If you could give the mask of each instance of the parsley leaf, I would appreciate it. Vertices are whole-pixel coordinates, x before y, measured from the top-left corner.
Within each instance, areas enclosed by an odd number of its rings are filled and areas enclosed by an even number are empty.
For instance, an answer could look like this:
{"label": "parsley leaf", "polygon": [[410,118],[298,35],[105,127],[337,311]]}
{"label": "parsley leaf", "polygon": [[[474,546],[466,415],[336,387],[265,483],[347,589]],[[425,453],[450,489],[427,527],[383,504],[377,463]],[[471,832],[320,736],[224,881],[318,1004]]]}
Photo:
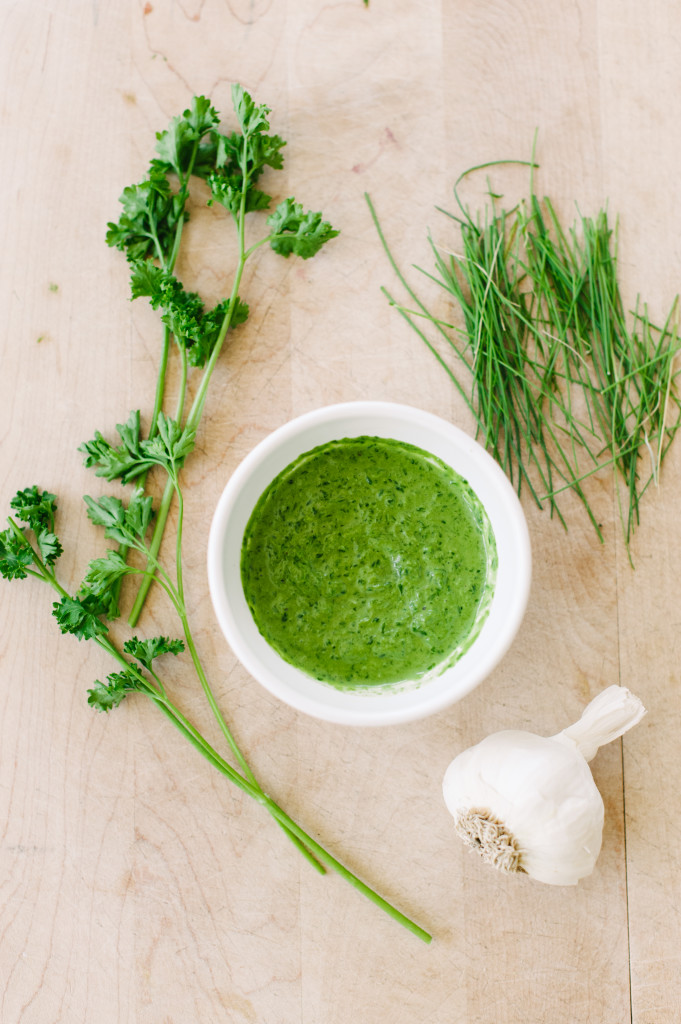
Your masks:
{"label": "parsley leaf", "polygon": [[119,705],[129,692],[141,690],[140,682],[132,672],[123,671],[108,674],[106,684],[96,679],[92,688],[88,690],[88,704],[97,710],[105,713]]}
{"label": "parsley leaf", "polygon": [[152,497],[145,495],[137,488],[133,493],[127,509],[119,498],[105,495],[96,500],[87,495],[83,498],[87,506],[87,513],[92,522],[103,527],[105,536],[124,546],[132,546],[139,547],[139,541],[143,542],[153,516]]}
{"label": "parsley leaf", "polygon": [[278,136],[257,135],[247,138],[233,133],[229,136],[219,135],[218,139],[215,171],[206,176],[212,193],[211,202],[216,201],[222,205],[236,218],[240,217],[242,193],[246,184],[244,212],[248,213],[269,208],[271,201],[270,195],[253,186],[267,166],[280,170],[283,166],[283,157],[280,151],[286,143]]}
{"label": "parsley leaf", "polygon": [[62,633],[69,633],[75,635],[79,640],[88,639],[93,639],[108,632],[108,628],[98,617],[101,612],[101,605],[96,596],[87,594],[81,597],[64,596],[60,602],[53,603],[53,614],[57,620]]}
{"label": "parsley leaf", "polygon": [[[234,218],[239,218],[241,210],[242,184],[241,174],[228,175],[215,173],[208,176],[208,181],[212,194],[212,199],[218,202],[228,210]],[[269,208],[272,197],[266,193],[249,185],[246,190],[244,212],[248,213]]]}
{"label": "parsley leaf", "polygon": [[54,527],[54,521],[56,510],[56,496],[46,491],[41,492],[35,484],[33,486],[19,491],[10,501],[10,506],[15,512],[18,518],[32,529],[36,535],[45,531],[52,531]]}
{"label": "parsley leaf", "polygon": [[[131,280],[133,298],[147,296],[153,309],[161,309],[161,319],[169,328],[179,346],[186,350],[189,364],[199,367],[204,366],[216,343],[229,305],[227,300],[218,303],[213,309],[206,311],[198,293],[187,291],[177,277],[148,260],[133,261]],[[230,322],[230,329],[238,326],[247,320],[249,310],[246,304],[237,299],[234,312]]]}
{"label": "parsley leaf", "polygon": [[87,495],[83,498],[87,506],[87,514],[93,523],[104,528],[106,537],[124,545],[128,544],[129,538],[126,523],[126,511],[122,501],[114,496],[103,496],[96,500]]}
{"label": "parsley leaf", "polygon": [[168,129],[157,134],[156,150],[160,158],[155,165],[174,172],[182,181],[192,171],[199,142],[219,123],[219,115],[206,97],[193,96],[191,106],[180,115],[171,120]]}
{"label": "parsley leaf", "polygon": [[16,579],[27,578],[26,567],[32,564],[34,559],[32,550],[28,541],[24,540],[11,528],[0,532],[0,574],[6,579]]}
{"label": "parsley leaf", "polygon": [[184,642],[179,639],[172,639],[162,636],[158,636],[147,639],[141,640],[135,636],[123,643],[124,651],[138,660],[146,669],[150,669],[155,658],[167,653],[177,655],[184,651],[185,647]]}
{"label": "parsley leaf", "polygon": [[103,612],[110,618],[116,618],[118,613],[117,600],[118,583],[127,574],[134,571],[127,563],[121,554],[115,550],[108,550],[105,555],[94,559],[89,562],[87,573],[82,582],[78,596],[89,593],[99,598],[102,603]]}
{"label": "parsley leaf", "polygon": [[140,414],[138,410],[131,412],[126,424],[117,424],[116,429],[121,439],[121,445],[115,446],[105,439],[99,431],[95,432],[94,439],[80,445],[78,450],[85,455],[84,465],[89,468],[96,466],[95,475],[111,480],[118,478],[124,483],[128,483],[149,468],[149,461],[145,457],[141,447],[140,428]]}
{"label": "parsley leaf", "polygon": [[289,197],[277,206],[275,212],[268,217],[267,222],[271,229],[270,244],[274,251],[287,258],[292,252],[304,259],[314,256],[325,243],[338,235],[339,231],[333,228],[330,223],[322,220],[322,214],[318,212],[304,211],[303,206]]}
{"label": "parsley leaf", "polygon": [[[10,502],[11,508],[15,511],[17,518],[26,524],[34,533],[38,547],[39,555],[43,562],[51,567],[64,551],[54,532],[54,520],[57,507],[55,495],[47,491],[41,491],[34,485],[17,492]],[[8,531],[7,538],[3,546],[6,553],[3,559],[5,570],[3,574],[12,572],[15,579],[26,575],[21,568],[36,560],[36,553],[27,539],[22,543],[17,534],[11,537],[12,531]]]}
{"label": "parsley leaf", "polygon": [[214,137],[216,141],[215,172],[207,176],[213,199],[221,204],[236,218],[240,218],[242,195],[244,200],[244,212],[249,213],[270,208],[271,196],[253,186],[267,166],[277,170],[283,168],[283,157],[281,151],[286,143],[277,135],[268,134],[270,108],[263,104],[258,106],[240,84],[232,87],[233,106],[241,129],[241,134],[234,132],[228,135],[215,133]]}
{"label": "parsley leaf", "polygon": [[270,127],[268,117],[272,109],[264,104],[257,105],[240,84],[236,83],[232,87],[231,92],[233,107],[243,134],[246,136],[267,131]]}
{"label": "parsley leaf", "polygon": [[154,514],[151,496],[145,496],[141,489],[134,489],[125,514],[126,528],[143,542]]}
{"label": "parsley leaf", "polygon": [[43,531],[37,535],[37,541],[42,560],[48,565],[52,566],[63,552],[63,548],[58,538],[53,532]]}
{"label": "parsley leaf", "polygon": [[[96,467],[96,475],[111,480],[119,477],[123,483],[128,483],[145,472],[153,465],[160,465],[167,469],[171,466],[179,469],[194,446],[195,431],[181,428],[176,421],[160,412],[157,422],[158,434],[151,440],[140,440],[140,427],[139,410],[131,413],[126,424],[118,424],[116,428],[121,438],[122,444],[115,447],[97,431],[93,440],[80,444],[79,449],[85,456],[85,467]],[[111,497],[98,500],[99,512],[93,509],[89,496],[86,501],[92,512],[93,521],[106,528],[124,530],[126,526],[121,500]],[[223,319],[217,314],[210,320],[211,328],[196,345],[202,346],[197,350],[196,359],[205,359],[209,355],[211,342],[215,343]],[[137,515],[137,503],[143,498],[141,494],[132,498],[130,515]],[[122,543],[119,536],[110,532],[106,535]],[[238,304],[238,313],[242,315],[243,305]],[[149,513],[151,499],[143,499],[149,503]]]}
{"label": "parsley leaf", "polygon": [[[186,218],[187,182],[198,161],[204,168],[204,174],[208,172],[205,165],[213,166],[216,144],[211,140],[207,154],[201,150],[202,142],[220,121],[218,115],[206,97],[193,97],[190,107],[181,115],[172,119],[167,129],[157,134],[156,152],[159,156],[151,161],[147,178],[137,184],[128,186],[119,197],[123,211],[117,223],[109,222],[106,238],[107,244],[125,252],[129,260],[157,258],[163,266],[173,258],[177,232]],[[169,172],[177,175],[181,183],[180,191],[175,193],[168,179]]]}
{"label": "parsley leaf", "polygon": [[124,252],[130,260],[157,257],[163,260],[172,249],[176,228],[184,211],[185,197],[174,193],[162,168],[152,165],[148,177],[138,184],[134,184],[125,188],[119,200],[124,209],[117,223],[109,222],[106,237],[107,244]]}
{"label": "parsley leaf", "polygon": [[167,282],[173,278],[172,274],[156,264],[151,258],[131,260],[131,298],[135,299],[143,296],[152,299],[151,304],[154,309],[163,304],[164,291],[167,286]]}
{"label": "parsley leaf", "polygon": [[183,464],[186,457],[194,449],[196,431],[187,427],[183,428],[172,418],[160,412],[157,423],[158,433],[153,439],[143,442],[143,449],[145,453],[152,461],[165,467],[169,473],[175,474]]}
{"label": "parsley leaf", "polygon": [[[194,325],[190,323],[186,324],[187,335],[185,340],[188,361],[194,367],[204,367],[217,342],[224,320],[229,308],[229,300],[223,300],[210,310],[203,313]],[[245,322],[248,317],[249,307],[238,299],[230,323],[230,330]]]}

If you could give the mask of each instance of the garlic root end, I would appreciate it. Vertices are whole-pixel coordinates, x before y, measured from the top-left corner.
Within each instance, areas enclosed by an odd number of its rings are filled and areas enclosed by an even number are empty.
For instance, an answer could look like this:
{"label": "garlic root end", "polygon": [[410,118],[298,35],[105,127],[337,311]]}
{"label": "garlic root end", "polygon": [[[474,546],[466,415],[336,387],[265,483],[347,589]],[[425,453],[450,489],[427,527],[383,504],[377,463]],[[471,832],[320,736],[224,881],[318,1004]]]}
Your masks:
{"label": "garlic root end", "polygon": [[465,844],[480,854],[485,862],[506,873],[525,873],[521,863],[522,852],[516,840],[504,824],[487,809],[481,808],[470,808],[459,812],[455,819],[455,830]]}

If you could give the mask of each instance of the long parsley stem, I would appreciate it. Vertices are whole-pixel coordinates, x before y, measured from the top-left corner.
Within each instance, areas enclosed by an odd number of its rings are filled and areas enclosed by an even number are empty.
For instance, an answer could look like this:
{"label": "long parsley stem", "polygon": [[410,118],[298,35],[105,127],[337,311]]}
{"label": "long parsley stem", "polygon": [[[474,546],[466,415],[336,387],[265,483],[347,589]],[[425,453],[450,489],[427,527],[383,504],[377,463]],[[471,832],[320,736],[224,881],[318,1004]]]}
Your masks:
{"label": "long parsley stem", "polygon": [[180,378],[176,403],[176,409],[175,418],[178,423],[180,423],[184,414],[184,410],[186,395],[188,364],[186,348],[183,346],[180,347]]}
{"label": "long parsley stem", "polygon": [[148,431],[149,438],[155,437],[159,415],[162,410],[164,397],[166,375],[170,349],[171,333],[168,326],[164,325],[159,369],[157,380],[154,405]]}
{"label": "long parsley stem", "polygon": [[[157,379],[154,404],[147,437],[152,438],[157,434],[159,416],[162,410],[165,390],[165,382],[172,334],[168,326],[164,325],[159,369]],[[147,471],[137,479],[137,486],[143,490],[146,488]],[[128,546],[120,545],[119,552],[122,558],[126,558],[129,550]],[[121,580],[116,589],[116,595],[120,594]],[[186,380],[186,360],[184,379]],[[182,390],[182,401],[185,395]]]}
{"label": "long parsley stem", "polygon": [[264,807],[289,835],[298,839],[302,847],[312,852],[322,864],[330,868],[394,920],[406,928],[427,944],[433,939],[431,935],[380,895],[340,862],[293,820],[274,800],[232,768],[178,710],[170,701],[154,696],[154,701],[197,750],[218,770]]}
{"label": "long parsley stem", "polygon": [[286,832],[294,836],[317,857],[320,862],[330,868],[394,920],[425,942],[430,943],[432,935],[382,897],[339,861],[303,829],[269,796],[246,780],[227,763],[171,702],[154,696],[154,701],[195,748],[218,770],[264,807]]}
{"label": "long parsley stem", "polygon": [[[209,382],[235,311],[238,299],[238,292],[246,260],[244,245],[244,225],[242,217],[239,229],[239,257],[231,294],[226,313],[216,342],[204,370],[199,387],[187,418],[186,429],[196,430],[200,421],[204,406]],[[161,542],[172,503],[175,488],[172,479],[168,478],[158,510],[149,550],[154,558],[160,551]],[[134,628],[137,623],[154,577],[147,577],[140,586],[128,619],[129,625]]]}
{"label": "long parsley stem", "polygon": [[[330,868],[394,920],[402,925],[422,940],[428,943],[433,939],[431,935],[365,883],[317,842],[282,809],[257,783],[243,776],[227,762],[169,699],[153,689],[145,678],[137,670],[133,670],[145,685],[145,691],[199,753],[219,771],[245,793],[263,806],[290,837],[298,840],[299,846],[311,862],[315,857],[321,864]],[[132,666],[107,637],[97,637],[98,644],[129,671]]]}
{"label": "long parsley stem", "polygon": [[432,939],[432,935],[422,928],[380,896],[337,860],[322,846],[316,842],[303,830],[270,798],[266,797],[265,805],[272,815],[286,825],[295,834],[299,835],[320,859],[325,864],[337,873],[376,905],[418,937],[428,944]]}
{"label": "long parsley stem", "polygon": [[[176,610],[181,623],[185,639],[194,667],[210,708],[245,777],[259,794],[264,794],[262,789],[238,745],[223,716],[213,692],[199,656],[191,630],[186,609],[184,589],[182,561],[182,546],[184,511],[184,501],[177,477],[177,467],[172,464],[169,474],[169,480],[172,484],[178,500],[178,518],[176,534],[176,585],[173,584],[168,574],[152,553],[147,548],[146,553],[150,570],[147,577],[154,578],[163,587]],[[296,834],[292,833],[284,823],[275,819],[296,847],[314,868],[323,874],[325,870],[317,858],[305,845]],[[165,693],[163,686],[159,681],[161,691]]]}
{"label": "long parsley stem", "polygon": [[[117,662],[122,668],[136,679],[139,690],[151,698],[189,742],[221,773],[267,810],[293,843],[315,869],[324,874],[323,861],[349,880],[356,878],[303,831],[262,789],[246,764],[225,724],[225,729],[231,740],[230,745],[247,770],[245,776],[226,762],[204,737],[168,698],[162,683],[156,677],[158,685],[152,683],[133,662],[129,661],[107,635],[98,635],[93,638],[98,646]],[[63,598],[69,597],[68,591],[60,584],[56,576],[41,559],[39,553],[28,540],[12,517],[7,517],[10,527],[22,545],[29,547],[37,570],[27,569],[27,573],[47,583]],[[358,879],[351,883],[380,906],[386,902]],[[191,634],[187,637],[197,669],[204,678],[209,692],[210,688],[200,665]],[[399,921],[403,915],[386,903],[389,913]],[[412,930],[418,926],[412,924]]]}
{"label": "long parsley stem", "polygon": [[[174,494],[174,485],[169,478],[166,484],[156,517],[155,526],[149,546],[148,563],[159,554],[161,542]],[[135,601],[129,615],[128,622],[132,629],[136,626],[149,590],[154,580],[153,574],[148,574],[142,581],[138,590]]]}
{"label": "long parsley stem", "polygon": [[178,611],[188,649],[196,672],[211,710],[244,774],[254,786],[260,788],[251,769],[236,742],[220,710],[198,654],[187,616],[184,590],[182,564],[182,543],[184,504],[182,493],[175,478],[174,482],[178,504],[178,520],[176,534],[176,564]]}

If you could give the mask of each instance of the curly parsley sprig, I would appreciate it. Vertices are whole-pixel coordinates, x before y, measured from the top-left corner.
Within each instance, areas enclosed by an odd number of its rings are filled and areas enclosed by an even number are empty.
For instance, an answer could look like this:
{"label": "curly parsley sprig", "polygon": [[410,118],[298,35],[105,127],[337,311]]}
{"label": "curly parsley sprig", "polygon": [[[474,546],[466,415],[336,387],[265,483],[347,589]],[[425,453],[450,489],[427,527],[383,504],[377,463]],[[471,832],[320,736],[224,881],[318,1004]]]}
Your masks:
{"label": "curly parsley sprig", "polygon": [[[250,308],[238,295],[246,260],[267,243],[278,255],[310,258],[339,233],[317,212],[306,211],[293,197],[285,198],[266,219],[264,233],[254,241],[246,241],[246,217],[271,209],[272,197],[257,185],[266,169],[282,169],[284,140],[270,131],[269,106],[257,104],[239,84],[232,86],[232,103],[240,131],[218,132],[219,115],[206,97],[194,97],[190,107],[157,136],[156,155],[151,161],[147,179],[124,190],[120,200],[124,209],[118,222],[108,225],[107,242],[125,253],[131,267],[131,298],[145,297],[160,315],[164,330],[154,405],[147,439],[154,439],[162,424],[165,385],[171,338],[175,339],[180,361],[180,381],[174,420],[192,435],[198,431],[209,383],[227,333],[247,320]],[[210,204],[218,203],[229,212],[237,235],[238,253],[230,295],[208,310],[198,294],[187,290],[174,273],[186,220],[190,178],[204,178],[211,190]],[[93,439],[80,446],[87,466],[96,467],[96,474],[125,483],[135,480],[144,488],[148,467],[141,453],[140,413],[133,412],[126,423],[117,427],[121,444],[112,444],[98,430]],[[158,555],[175,488],[169,478],[160,503],[151,544],[152,555]],[[142,582],[128,620],[135,626],[154,577],[152,572]],[[191,408],[184,414],[189,366],[203,370]]]}
{"label": "curly parsley sprig", "polygon": [[[427,942],[431,936],[360,880],[306,832],[261,788],[220,712],[198,654],[188,623],[178,554],[177,575],[175,581],[151,555],[146,538],[151,521],[151,500],[136,489],[127,507],[120,499],[108,496],[85,499],[90,520],[104,528],[105,537],[146,554],[181,621],[184,639],[156,636],[142,640],[134,635],[119,646],[111,639],[105,617],[120,575],[150,571],[129,566],[116,550],[91,561],[76,595],[71,595],[58,580],[55,565],[63,550],[53,530],[57,507],[55,495],[34,486],[21,491],[10,501],[16,517],[8,516],[8,528],[0,533],[0,574],[8,580],[35,577],[53,588],[60,599],[53,604],[53,613],[62,632],[74,635],[79,640],[92,640],[113,659],[117,667],[102,680],[96,679],[88,692],[88,704],[98,711],[108,713],[132,693],[142,694],[151,699],[195,749],[224,776],[264,807],[307,859],[322,873],[329,867],[406,928]],[[165,655],[179,656],[188,649],[193,666],[239,768],[232,766],[208,741],[172,701],[155,662]],[[173,436],[167,426],[159,430],[166,450],[157,459],[167,461],[180,501],[178,531],[182,520],[181,489],[177,481],[176,453],[181,450],[181,433],[174,442],[164,440]]]}
{"label": "curly parsley sprig", "polygon": [[[270,209],[271,197],[256,186],[266,167],[280,169],[284,141],[269,133],[269,108],[257,105],[240,86],[233,87],[232,96],[240,132],[218,133],[218,114],[204,97],[195,97],[190,107],[157,137],[156,153],[144,182],[126,189],[120,199],[124,210],[117,224],[110,224],[106,241],[124,251],[130,264],[132,297],[147,297],[163,322],[163,340],[154,405],[147,436],[143,435],[139,410],[116,427],[120,442],[114,444],[98,431],[80,450],[97,475],[133,487],[126,503],[117,496],[84,497],[88,516],[117,547],[91,560],[76,594],[69,593],[57,579],[55,564],[63,549],[54,531],[56,496],[32,486],[14,497],[8,529],[0,533],[0,574],[8,579],[34,577],[48,584],[58,594],[52,611],[62,632],[96,644],[112,658],[115,669],[88,690],[88,704],[106,714],[134,692],[151,699],[188,741],[222,774],[266,809],[309,862],[322,873],[329,867],[421,939],[430,941],[430,935],[368,887],[293,821],[261,787],[222,715],[196,647],[187,614],[182,563],[184,504],[180,471],[193,450],[211,376],[227,333],[248,317],[248,306],[238,297],[245,261],[265,243],[280,255],[309,258],[338,233],[317,213],[306,212],[293,198],[284,199],[266,219],[266,232],[255,241],[246,241],[246,216]],[[187,212],[190,178],[206,178],[213,200],[228,209],[237,232],[238,254],[230,296],[207,311],[199,295],[187,290],[174,273]],[[122,581],[133,574],[142,581],[129,623],[135,625],[149,585],[156,580],[178,616],[183,638],[131,636],[120,645],[113,641],[107,621],[119,615],[119,594]],[[224,759],[171,700],[158,661],[167,655],[179,656],[186,651],[235,765]],[[173,337],[180,357],[180,384],[174,417],[164,411],[166,370]],[[159,558],[161,539],[172,500],[178,502],[174,568],[169,569]],[[144,487],[149,471],[165,473],[166,485],[157,513]],[[188,366],[201,369],[201,377],[189,412],[184,413]],[[132,550],[141,566],[127,561]]]}

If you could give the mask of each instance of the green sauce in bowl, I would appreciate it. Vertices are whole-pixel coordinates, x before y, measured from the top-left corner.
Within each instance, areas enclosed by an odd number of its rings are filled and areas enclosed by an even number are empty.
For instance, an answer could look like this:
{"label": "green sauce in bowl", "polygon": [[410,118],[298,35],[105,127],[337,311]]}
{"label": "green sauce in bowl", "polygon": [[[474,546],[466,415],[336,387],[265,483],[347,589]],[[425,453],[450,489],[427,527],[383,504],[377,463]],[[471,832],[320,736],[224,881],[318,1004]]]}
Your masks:
{"label": "green sauce in bowl", "polygon": [[275,478],[260,497],[245,528],[241,554],[241,576],[245,597],[260,633],[283,659],[316,679],[342,689],[369,688],[423,679],[445,670],[466,651],[481,629],[491,602],[496,571],[496,548],[492,529],[484,508],[468,484],[449,466],[422,449],[394,439],[365,436],[332,441],[301,455]]}

